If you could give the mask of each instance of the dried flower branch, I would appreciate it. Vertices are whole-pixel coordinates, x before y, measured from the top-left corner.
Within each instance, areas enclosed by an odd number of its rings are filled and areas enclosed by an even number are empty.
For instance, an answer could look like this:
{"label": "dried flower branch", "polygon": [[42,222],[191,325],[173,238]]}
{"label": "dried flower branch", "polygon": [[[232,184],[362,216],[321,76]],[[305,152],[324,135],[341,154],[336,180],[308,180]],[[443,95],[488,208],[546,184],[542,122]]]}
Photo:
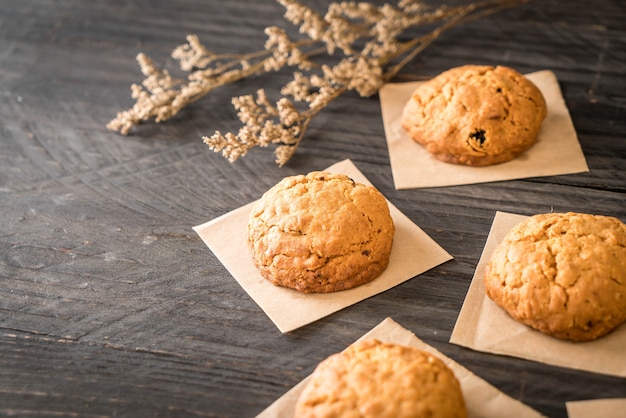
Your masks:
{"label": "dried flower branch", "polygon": [[[173,79],[166,70],[159,70],[147,56],[139,54],[137,59],[145,79],[141,85],[131,85],[132,97],[137,101],[131,109],[121,112],[106,126],[125,135],[140,122],[154,118],[156,122],[166,121],[183,108],[204,96],[217,87],[248,77],[289,67],[294,68],[293,79],[280,90],[281,98],[272,106],[263,89],[258,90],[256,96],[248,95],[233,98],[232,102],[243,125],[236,134],[215,132],[212,136],[202,138],[209,148],[233,162],[255,147],[266,147],[274,143],[277,165],[282,166],[293,156],[315,115],[344,93],[351,90],[364,97],[374,95],[384,83],[390,80],[410,61],[445,31],[457,25],[530,1],[526,0],[492,0],[451,7],[443,5],[432,9],[418,0],[400,0],[396,7],[388,4],[378,7],[366,2],[349,2],[331,3],[324,17],[296,0],[277,0],[286,9],[285,18],[297,27],[306,38],[292,41],[283,28],[269,27],[264,31],[268,37],[263,50],[248,54],[215,54],[205,48],[195,35],[189,35],[186,43],[173,50],[172,57],[178,60],[181,70],[189,72],[187,80]],[[407,30],[436,24],[435,28],[408,41],[398,40]],[[337,60],[334,65],[316,64],[313,59],[321,52]]]}

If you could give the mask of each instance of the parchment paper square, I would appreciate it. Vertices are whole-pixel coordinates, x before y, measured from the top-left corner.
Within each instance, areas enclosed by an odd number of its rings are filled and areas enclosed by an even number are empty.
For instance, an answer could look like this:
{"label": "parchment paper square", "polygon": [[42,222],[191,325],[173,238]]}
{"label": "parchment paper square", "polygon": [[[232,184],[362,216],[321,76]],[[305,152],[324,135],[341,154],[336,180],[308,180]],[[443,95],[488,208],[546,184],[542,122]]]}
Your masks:
{"label": "parchment paper square", "polygon": [[600,399],[566,402],[566,409],[568,414],[568,418],[623,418],[626,414],[626,398],[616,398],[614,399]]}
{"label": "parchment paper square", "polygon": [[572,122],[556,77],[551,71],[545,70],[525,75],[542,91],[547,103],[548,113],[544,121],[536,143],[527,151],[512,161],[487,167],[473,167],[457,165],[442,162],[434,158],[424,147],[412,140],[400,124],[402,111],[413,91],[421,82],[399,83],[387,83],[379,91],[384,126],[395,188],[399,189],[438,187],[508,180],[523,178],[569,174],[589,171]]}
{"label": "parchment paper square", "polygon": [[497,211],[489,235],[449,342],[480,351],[522,358],[552,365],[616,376],[626,377],[626,324],[620,327],[612,333],[594,341],[578,343],[561,340],[545,335],[512,319],[507,313],[486,296],[483,278],[485,268],[495,248],[513,226],[527,217],[524,216]]}
{"label": "parchment paper square", "polygon": [[[388,317],[369,332],[362,336],[359,340],[373,338],[385,342],[411,346],[429,352],[445,362],[447,366],[451,368],[460,383],[468,412],[468,418],[501,418],[506,410],[506,416],[520,418],[535,418],[543,416],[528,406],[506,395],[490,384],[475,375],[458,363],[452,360],[421,340],[411,332]],[[307,377],[295,386],[258,415],[257,418],[291,418],[298,398],[310,377]]]}
{"label": "parchment paper square", "polygon": [[[396,229],[388,267],[378,278],[371,282],[352,289],[333,293],[317,294],[305,294],[288,288],[275,286],[261,276],[251,260],[246,241],[246,227],[253,202],[220,217],[193,228],[243,288],[262,309],[282,332],[288,332],[320,319],[346,307],[389,289],[430,269],[453,258],[420,228],[388,201],[391,214]],[[371,184],[350,160],[345,160],[325,169],[330,172],[346,174],[356,181],[366,184]]]}

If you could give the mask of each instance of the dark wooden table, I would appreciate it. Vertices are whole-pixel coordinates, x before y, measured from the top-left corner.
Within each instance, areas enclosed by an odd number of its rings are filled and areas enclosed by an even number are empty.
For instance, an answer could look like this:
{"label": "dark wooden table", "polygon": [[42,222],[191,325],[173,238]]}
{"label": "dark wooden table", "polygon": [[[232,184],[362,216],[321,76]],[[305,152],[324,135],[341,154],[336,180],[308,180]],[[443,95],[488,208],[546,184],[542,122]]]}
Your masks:
{"label": "dark wooden table", "polygon": [[[253,417],[312,371],[317,362],[343,348],[389,316],[424,340],[506,393],[550,417],[565,417],[565,401],[626,396],[626,380],[476,352],[447,343],[497,210],[529,215],[553,211],[576,211],[616,216],[626,222],[626,4],[620,0],[537,1],[448,31],[403,69],[403,78],[432,76],[448,68],[468,63],[509,65],[524,73],[548,68],[557,75],[590,169],[589,173],[434,189],[394,190],[377,95],[365,100],[349,92],[317,116],[295,157],[282,169],[274,165],[272,151],[257,149],[233,165],[207,148],[200,138],[217,130],[235,130],[240,126],[229,98],[255,92],[258,87],[277,88],[291,77],[287,72],[273,73],[220,88],[163,124],[145,123],[126,137],[106,129],[107,122],[132,103],[128,86],[142,80],[134,56],[143,51],[160,65],[172,67],[171,50],[193,32],[215,52],[248,52],[262,48],[265,26],[293,27],[283,19],[283,7],[272,1],[160,1],[0,0],[0,415],[24,417],[131,417],[168,416]],[[254,200],[282,177],[324,168],[347,157],[400,209],[455,258],[407,283],[283,336],[190,228]],[[307,2],[323,13],[328,0]]]}

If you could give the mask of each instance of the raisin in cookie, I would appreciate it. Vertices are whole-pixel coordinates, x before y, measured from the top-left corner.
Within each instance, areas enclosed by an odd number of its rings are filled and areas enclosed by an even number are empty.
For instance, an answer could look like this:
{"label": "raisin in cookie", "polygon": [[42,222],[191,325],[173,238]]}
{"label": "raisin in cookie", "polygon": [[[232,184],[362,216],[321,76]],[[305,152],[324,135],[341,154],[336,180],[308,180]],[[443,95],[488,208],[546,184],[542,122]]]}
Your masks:
{"label": "raisin in cookie", "polygon": [[355,182],[347,176],[325,172],[313,172],[306,175],[293,176],[285,178],[265,193],[252,209],[247,229],[247,241],[255,264],[263,276],[274,284],[295,289],[301,292],[332,292],[349,289],[371,281],[380,275],[388,265],[395,229],[387,202],[380,192],[373,187]]}
{"label": "raisin in cookie", "polygon": [[421,144],[438,159],[448,163],[472,166],[487,166],[501,163],[514,159],[535,143],[542,123],[547,113],[546,103],[540,90],[529,80],[511,68],[500,66],[495,67],[467,65],[449,70],[418,86],[403,109],[401,124],[413,140]]}
{"label": "raisin in cookie", "polygon": [[484,279],[487,295],[510,314],[515,319],[550,336],[575,341],[587,341],[596,339],[612,331],[626,321],[626,225],[616,218],[597,215],[573,213],[552,213],[532,216],[514,227],[495,250],[487,266]]}
{"label": "raisin in cookie", "polygon": [[322,361],[314,371],[297,401],[294,418],[348,417],[377,418],[444,418],[466,417],[467,413],[459,382],[451,370],[438,358],[426,352],[413,347],[381,342],[373,339],[355,343],[342,352],[333,355]]}

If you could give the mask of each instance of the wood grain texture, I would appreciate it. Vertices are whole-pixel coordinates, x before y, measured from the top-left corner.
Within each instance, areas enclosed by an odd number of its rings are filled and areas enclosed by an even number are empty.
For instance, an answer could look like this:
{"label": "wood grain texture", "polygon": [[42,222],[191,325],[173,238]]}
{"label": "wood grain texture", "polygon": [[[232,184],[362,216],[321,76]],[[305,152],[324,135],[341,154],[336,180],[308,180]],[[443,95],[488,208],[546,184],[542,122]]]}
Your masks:
{"label": "wood grain texture", "polygon": [[[216,52],[245,52],[261,49],[266,25],[289,27],[277,2],[162,0],[155,1],[1,0],[0,5],[0,416],[112,417],[252,417],[308,374],[322,358],[345,347],[388,316],[506,393],[551,417],[566,417],[565,401],[626,396],[625,380],[475,352],[447,343],[496,211],[530,214],[552,211],[576,211],[612,215],[626,221],[626,7],[622,0],[537,1],[457,28],[445,34],[405,68],[399,79],[427,78],[453,66],[470,63],[510,65],[523,72],[548,69],[556,73],[590,168],[589,173],[434,189],[395,191],[393,185],[377,96],[365,100],[349,93],[318,115],[297,154],[286,167],[276,168],[270,150],[255,150],[234,165],[208,150],[199,138],[206,134],[239,128],[229,97],[255,92],[258,87],[278,88],[290,78],[286,72],[273,73],[220,88],[167,123],[142,125],[126,138],[107,130],[105,125],[117,112],[131,105],[129,85],[142,79],[134,57],[144,51],[160,65],[175,67],[168,54],[192,32]],[[190,228],[254,200],[284,176],[320,169],[348,157],[393,203],[453,255],[454,259],[404,284],[294,332],[282,336]],[[307,1],[322,13],[328,0]]]}

